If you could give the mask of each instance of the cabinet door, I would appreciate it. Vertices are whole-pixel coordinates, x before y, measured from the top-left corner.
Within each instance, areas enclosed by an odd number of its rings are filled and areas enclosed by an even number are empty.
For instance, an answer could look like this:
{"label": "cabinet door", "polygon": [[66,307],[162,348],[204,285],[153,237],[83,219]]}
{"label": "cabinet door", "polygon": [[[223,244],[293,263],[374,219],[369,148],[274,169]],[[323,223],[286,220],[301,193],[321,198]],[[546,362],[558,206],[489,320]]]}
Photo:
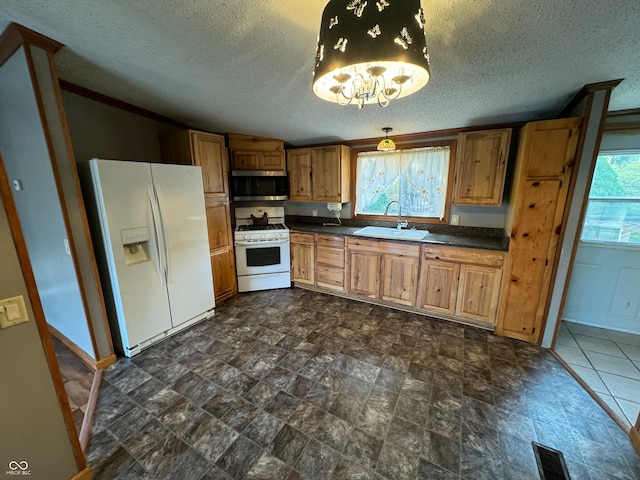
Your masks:
{"label": "cabinet door", "polygon": [[290,150],[288,153],[288,163],[287,167],[288,171],[289,187],[289,200],[294,201],[312,201],[311,168],[311,157],[312,159],[311,149],[300,149],[298,150]]}
{"label": "cabinet door", "polygon": [[511,133],[511,129],[496,130],[460,133],[458,140],[453,203],[457,205],[476,205],[499,206],[502,202]]}
{"label": "cabinet door", "polygon": [[314,269],[315,265],[314,244],[307,244],[295,243],[291,242],[291,273],[292,281],[295,282],[313,285],[315,284],[315,273]]}
{"label": "cabinet door", "polygon": [[349,293],[363,295],[372,298],[378,298],[380,289],[380,255],[371,253],[353,251],[349,251],[348,255],[349,261]]}
{"label": "cabinet door", "polygon": [[233,151],[232,156],[233,170],[259,170],[260,152],[252,151]]}
{"label": "cabinet door", "polygon": [[424,260],[422,265],[419,307],[427,309],[436,309],[448,314],[454,314],[455,310],[460,265],[456,263],[431,260]]}
{"label": "cabinet door", "polygon": [[261,157],[259,165],[259,170],[285,170],[285,163],[284,152],[261,152]]}
{"label": "cabinet door", "polygon": [[234,251],[227,249],[213,251],[210,256],[213,275],[214,288],[216,303],[236,293],[237,289]]}
{"label": "cabinet door", "polygon": [[228,202],[218,202],[215,198],[207,197],[205,201],[210,250],[214,250],[222,248],[232,248],[232,236]]}
{"label": "cabinet door", "polygon": [[214,289],[216,302],[237,292],[235,264],[235,257],[233,247],[230,217],[229,203],[224,201],[220,201],[215,197],[207,196],[205,202],[210,250],[214,284]]}
{"label": "cabinet door", "polygon": [[341,292],[344,292],[344,280],[345,274],[344,269],[328,267],[323,265],[317,264],[316,267],[316,284],[317,286]]}
{"label": "cabinet door", "polygon": [[204,193],[208,195],[224,197],[228,197],[228,180],[227,176],[228,166],[228,161],[223,136],[191,131],[191,141],[193,153],[194,163],[202,168],[202,173],[204,189]]}
{"label": "cabinet door", "polygon": [[563,175],[568,167],[573,163],[578,140],[580,119],[574,118],[569,118],[529,123],[525,127],[521,135],[526,140],[523,144],[523,151],[519,155],[526,155],[526,162],[525,174],[526,178],[553,177],[559,177]]}
{"label": "cabinet door", "polygon": [[546,304],[555,249],[554,237],[559,237],[554,223],[562,182],[558,180],[545,180],[543,181],[527,181],[523,188],[521,206],[517,215],[518,221],[512,233],[509,256],[510,262],[509,278],[505,280],[506,287],[502,323],[502,329],[523,334],[533,334],[536,326],[540,325]]}
{"label": "cabinet door", "polygon": [[455,315],[463,318],[467,318],[484,322],[494,325],[496,320],[499,295],[502,276],[502,270],[489,267],[474,265],[461,265],[460,270],[458,291]]}
{"label": "cabinet door", "polygon": [[312,164],[313,197],[315,201],[326,202],[341,202],[341,186],[342,182],[341,175],[341,149],[337,146],[318,148],[313,149]]}
{"label": "cabinet door", "polygon": [[344,250],[342,249],[327,247],[318,245],[316,248],[317,252],[317,263],[330,267],[344,269]]}
{"label": "cabinet door", "polygon": [[382,300],[385,300],[409,306],[415,306],[416,302],[419,262],[419,257],[408,257],[401,255],[384,254],[383,258],[382,271]]}

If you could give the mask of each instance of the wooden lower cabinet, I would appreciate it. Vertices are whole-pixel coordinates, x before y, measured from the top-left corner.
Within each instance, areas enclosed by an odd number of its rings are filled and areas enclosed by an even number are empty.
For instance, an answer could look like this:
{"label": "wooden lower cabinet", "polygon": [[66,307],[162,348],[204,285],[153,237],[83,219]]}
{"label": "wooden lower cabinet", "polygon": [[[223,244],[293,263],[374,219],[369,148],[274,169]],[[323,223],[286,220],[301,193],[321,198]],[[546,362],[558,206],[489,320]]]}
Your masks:
{"label": "wooden lower cabinet", "polygon": [[505,253],[499,252],[464,248],[435,246],[408,242],[398,242],[297,232],[291,232],[291,252],[292,280],[302,286],[313,286],[326,291],[346,294],[350,298],[376,301],[389,306],[398,305],[438,316],[494,326],[496,322]]}
{"label": "wooden lower cabinet", "polygon": [[420,308],[437,310],[447,314],[453,315],[455,312],[460,265],[455,263],[435,260],[424,260],[421,271],[421,284],[420,288],[421,296],[418,304]]}
{"label": "wooden lower cabinet", "polygon": [[348,255],[349,279],[349,293],[361,295],[371,298],[378,298],[380,289],[380,263],[381,259],[379,254],[356,251],[350,251]]}
{"label": "wooden lower cabinet", "polygon": [[416,300],[420,259],[420,246],[417,244],[356,239],[352,237],[347,239],[347,247],[349,279],[348,292],[374,299],[387,301],[407,306],[415,306]]}
{"label": "wooden lower cabinet", "polygon": [[207,221],[211,262],[213,278],[215,298],[217,302],[237,293],[237,284],[235,264],[235,255],[233,247],[233,239],[231,230],[230,211],[229,203],[218,198],[205,196],[205,205]]}
{"label": "wooden lower cabinet", "polygon": [[340,292],[345,292],[345,262],[344,237],[317,234],[316,237],[316,286]]}
{"label": "wooden lower cabinet", "polygon": [[460,270],[455,315],[459,317],[485,322],[494,325],[496,321],[502,274],[502,269],[495,268],[478,265],[461,265]]}
{"label": "wooden lower cabinet", "polygon": [[485,323],[493,326],[496,322],[505,254],[501,252],[494,252],[460,248],[424,246],[422,252],[422,263],[420,275],[419,298],[418,306],[422,309],[462,319]]}
{"label": "wooden lower cabinet", "polygon": [[234,252],[228,249],[214,251],[210,253],[211,264],[213,276],[214,288],[216,303],[236,293],[237,291],[237,283]]}
{"label": "wooden lower cabinet", "polygon": [[419,270],[419,256],[412,257],[400,255],[384,254],[382,262],[382,290],[381,299],[387,301],[409,306],[415,306],[417,290]]}
{"label": "wooden lower cabinet", "polygon": [[290,232],[291,270],[291,279],[293,282],[311,285],[315,285],[315,239],[314,234],[300,233]]}

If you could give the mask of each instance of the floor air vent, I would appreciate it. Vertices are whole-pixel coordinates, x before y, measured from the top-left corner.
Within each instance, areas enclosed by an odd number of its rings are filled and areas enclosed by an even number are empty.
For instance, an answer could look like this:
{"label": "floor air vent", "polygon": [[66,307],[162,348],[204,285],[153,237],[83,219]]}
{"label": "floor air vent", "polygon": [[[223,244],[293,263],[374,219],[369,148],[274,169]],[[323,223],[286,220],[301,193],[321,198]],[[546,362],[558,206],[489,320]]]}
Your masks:
{"label": "floor air vent", "polygon": [[532,442],[533,447],[535,454],[541,480],[570,480],[570,476],[568,472],[562,452],[540,444],[536,442]]}

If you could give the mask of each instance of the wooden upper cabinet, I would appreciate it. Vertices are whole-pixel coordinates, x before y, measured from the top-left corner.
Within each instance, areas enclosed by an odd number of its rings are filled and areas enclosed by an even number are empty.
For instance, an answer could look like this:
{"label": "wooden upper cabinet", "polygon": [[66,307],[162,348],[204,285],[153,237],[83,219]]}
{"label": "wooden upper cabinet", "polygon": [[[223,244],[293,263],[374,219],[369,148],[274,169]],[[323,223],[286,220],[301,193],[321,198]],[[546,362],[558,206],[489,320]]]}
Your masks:
{"label": "wooden upper cabinet", "polygon": [[313,148],[294,149],[288,151],[289,200],[296,201],[310,201],[343,203],[349,201],[350,189],[350,148],[343,145],[332,146]]}
{"label": "wooden upper cabinet", "polygon": [[253,171],[285,171],[285,151],[277,152],[243,151],[232,151],[232,166],[233,170],[240,171],[244,170]]}
{"label": "wooden upper cabinet", "polygon": [[522,156],[527,158],[525,173],[526,178],[553,177],[560,177],[573,165],[579,134],[579,124],[564,121],[561,127],[548,122],[540,122],[529,127],[524,141]]}
{"label": "wooden upper cabinet", "polygon": [[349,148],[344,146],[331,146],[313,149],[312,158],[312,176],[313,196],[315,201],[340,203],[349,201],[350,167]]}
{"label": "wooden upper cabinet", "polygon": [[297,149],[287,151],[288,159],[287,165],[289,185],[289,200],[294,201],[313,201],[311,177],[312,155],[311,149]]}
{"label": "wooden upper cabinet", "polygon": [[235,171],[286,171],[284,144],[283,140],[240,134],[230,133],[228,136],[232,160],[232,169]]}
{"label": "wooden upper cabinet", "polygon": [[174,163],[200,166],[202,170],[204,192],[206,196],[224,197],[228,198],[229,194],[228,187],[228,159],[223,136],[219,135],[190,130],[186,130],[160,137],[162,159],[163,163]]}
{"label": "wooden upper cabinet", "polygon": [[502,201],[512,129],[504,129],[459,133],[458,140],[453,200],[455,205],[472,205],[499,206]]}
{"label": "wooden upper cabinet", "polygon": [[260,152],[262,153],[259,164],[259,170],[271,170],[284,171],[286,170],[285,159],[285,152],[283,151],[281,152]]}
{"label": "wooden upper cabinet", "polygon": [[191,131],[191,139],[193,152],[193,156],[196,165],[202,167],[204,190],[206,195],[211,195],[229,197],[228,184],[228,160],[226,150],[224,144],[224,138],[218,135],[207,134]]}

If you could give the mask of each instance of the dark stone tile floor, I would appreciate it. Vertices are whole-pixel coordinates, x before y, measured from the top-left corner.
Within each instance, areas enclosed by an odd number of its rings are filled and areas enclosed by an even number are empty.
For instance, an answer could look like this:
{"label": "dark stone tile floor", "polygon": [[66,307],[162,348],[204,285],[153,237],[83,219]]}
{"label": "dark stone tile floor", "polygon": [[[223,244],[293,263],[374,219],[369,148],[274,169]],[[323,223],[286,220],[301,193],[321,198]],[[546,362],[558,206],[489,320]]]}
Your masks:
{"label": "dark stone tile floor", "polygon": [[218,305],[215,316],[148,349],[132,359],[123,358],[105,371],[86,455],[96,479],[246,479],[336,479],[505,479],[531,480],[539,478],[531,444],[533,440],[563,451],[573,479],[640,479],[640,460],[625,434],[549,353],[532,345],[495,336],[484,330],[294,288],[241,294]]}

